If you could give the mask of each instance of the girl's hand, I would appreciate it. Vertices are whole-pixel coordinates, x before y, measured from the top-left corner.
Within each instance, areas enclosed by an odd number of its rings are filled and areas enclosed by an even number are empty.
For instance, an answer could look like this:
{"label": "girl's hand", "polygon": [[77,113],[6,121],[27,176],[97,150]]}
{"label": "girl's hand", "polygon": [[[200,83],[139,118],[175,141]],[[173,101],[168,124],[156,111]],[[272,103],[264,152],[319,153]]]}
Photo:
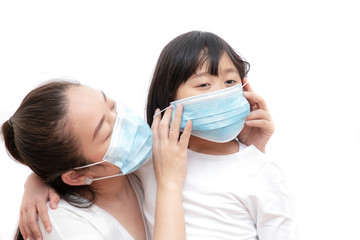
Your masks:
{"label": "girl's hand", "polygon": [[[153,157],[154,168],[158,185],[162,186],[165,185],[172,187],[170,185],[182,187],[186,177],[187,167],[187,149],[191,132],[191,121],[188,121],[179,139],[180,131],[180,126],[183,108],[182,106],[177,106],[174,118],[170,127],[170,125],[173,108],[168,108],[161,120],[161,114],[157,114],[154,118],[152,125],[153,139],[153,151],[154,159]],[[157,108],[156,113],[160,112]]]}
{"label": "girl's hand", "polygon": [[48,214],[48,210],[46,204],[49,199],[50,201],[50,207],[55,210],[60,199],[56,191],[44,183],[37,175],[33,173],[28,178],[25,184],[24,194],[22,200],[20,211],[19,228],[22,235],[24,239],[42,239],[42,237],[39,226],[37,222],[37,214],[39,214],[41,220],[47,232],[51,232],[51,226]]}
{"label": "girl's hand", "polygon": [[[265,152],[266,145],[274,132],[275,128],[274,123],[264,100],[262,97],[255,93],[253,91],[249,83],[244,86],[244,91],[243,93],[249,102],[250,106],[250,113],[245,122],[245,126],[238,136],[238,140],[246,145],[253,145],[263,152]],[[248,79],[244,78],[244,83],[246,83]]]}

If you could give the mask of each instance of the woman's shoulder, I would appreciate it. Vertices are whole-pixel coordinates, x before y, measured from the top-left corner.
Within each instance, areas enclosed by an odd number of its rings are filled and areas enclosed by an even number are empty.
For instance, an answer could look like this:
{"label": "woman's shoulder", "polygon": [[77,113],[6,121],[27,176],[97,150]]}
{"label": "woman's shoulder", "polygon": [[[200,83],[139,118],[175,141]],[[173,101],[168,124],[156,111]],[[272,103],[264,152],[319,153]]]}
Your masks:
{"label": "woman's shoulder", "polygon": [[[66,201],[61,198],[56,209],[50,209],[49,202],[47,203],[48,209],[48,213],[52,227],[51,233],[46,232],[40,218],[38,218],[38,222],[44,239],[60,240],[65,239],[87,239],[96,237],[96,239],[105,239],[102,235],[93,225],[93,218],[95,217],[96,213],[93,206],[86,208],[80,208],[72,205]],[[98,219],[99,223],[101,223],[101,219]]]}
{"label": "woman's shoulder", "polygon": [[89,205],[91,206],[85,207],[87,203],[84,199],[84,205],[79,204],[81,203],[76,204],[72,204],[67,201],[63,199],[60,199],[56,209],[54,209],[50,208],[50,204],[48,200],[48,203],[47,201],[48,213],[54,216],[60,215],[58,216],[68,215],[70,216],[74,214],[77,216],[86,215],[92,214],[95,210],[94,205]]}
{"label": "woman's shoulder", "polygon": [[40,219],[38,219],[39,224],[44,240],[51,239],[51,240],[76,239],[111,239],[116,237],[114,236],[120,236],[125,238],[123,239],[132,239],[122,225],[108,213],[94,204],[89,207],[81,207],[75,206],[64,200],[61,198],[56,209],[51,209],[48,202],[48,213],[52,227],[52,231],[49,233],[46,232]]}

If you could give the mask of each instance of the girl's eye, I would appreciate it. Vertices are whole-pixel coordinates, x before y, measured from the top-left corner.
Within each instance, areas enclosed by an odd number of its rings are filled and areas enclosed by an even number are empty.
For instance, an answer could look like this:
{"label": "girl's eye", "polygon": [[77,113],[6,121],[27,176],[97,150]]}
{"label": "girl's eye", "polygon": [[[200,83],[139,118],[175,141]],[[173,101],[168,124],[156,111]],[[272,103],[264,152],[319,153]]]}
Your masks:
{"label": "girl's eye", "polygon": [[197,86],[200,88],[205,88],[211,85],[207,83],[204,83]]}
{"label": "girl's eye", "polygon": [[235,80],[229,80],[225,81],[225,84],[228,85],[233,85],[237,84],[237,81]]}

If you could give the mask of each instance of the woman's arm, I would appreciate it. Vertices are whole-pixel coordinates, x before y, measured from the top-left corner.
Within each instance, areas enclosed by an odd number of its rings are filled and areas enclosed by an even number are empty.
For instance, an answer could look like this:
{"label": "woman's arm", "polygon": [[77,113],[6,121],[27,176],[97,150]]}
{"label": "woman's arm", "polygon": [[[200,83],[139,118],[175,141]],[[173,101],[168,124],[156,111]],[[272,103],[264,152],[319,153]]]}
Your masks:
{"label": "woman's arm", "polygon": [[24,192],[20,209],[19,229],[24,239],[30,238],[35,239],[42,239],[41,231],[37,222],[38,213],[41,220],[47,232],[51,232],[51,226],[48,214],[48,209],[46,204],[49,199],[50,201],[50,208],[55,209],[60,199],[58,194],[51,188],[42,181],[37,175],[33,173],[27,179],[25,185]]}
{"label": "woman's arm", "polygon": [[191,132],[191,121],[188,121],[183,132],[179,138],[180,126],[183,106],[177,106],[174,119],[170,125],[173,108],[169,108],[165,113],[162,119],[160,119],[160,114],[156,115],[152,124],[153,138],[154,168],[157,182],[156,208],[155,213],[154,240],[169,239],[175,240],[178,239],[182,240],[186,238],[186,233],[183,206],[182,205],[182,189],[186,177],[187,167],[187,149]]}

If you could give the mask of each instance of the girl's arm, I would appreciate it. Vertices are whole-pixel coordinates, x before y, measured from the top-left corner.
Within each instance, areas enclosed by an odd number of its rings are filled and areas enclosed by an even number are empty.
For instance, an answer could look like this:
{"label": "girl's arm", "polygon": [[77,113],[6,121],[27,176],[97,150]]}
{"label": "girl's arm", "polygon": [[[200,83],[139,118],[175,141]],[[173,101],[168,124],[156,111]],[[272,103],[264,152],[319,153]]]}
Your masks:
{"label": "girl's arm", "polygon": [[251,187],[252,192],[250,193],[252,197],[243,201],[248,208],[256,224],[259,240],[273,239],[280,240],[297,240],[295,223],[292,214],[290,200],[286,190],[281,171],[274,162],[270,162],[262,167],[255,177]]}
{"label": "girl's arm", "polygon": [[154,168],[157,182],[156,208],[155,213],[154,240],[166,239],[170,239],[174,240],[178,239],[182,240],[187,238],[186,237],[184,213],[182,203],[182,189],[186,177],[187,167],[187,149],[191,132],[191,121],[188,121],[183,132],[179,139],[179,134],[182,112],[182,106],[178,106],[176,110],[174,119],[169,129],[172,113],[172,108],[169,108],[165,113],[162,119],[160,119],[160,114],[156,115],[152,124],[153,138]]}
{"label": "girl's arm", "polygon": [[49,199],[50,201],[50,206],[53,210],[56,208],[60,198],[58,194],[51,188],[42,181],[37,175],[33,173],[27,179],[25,185],[24,192],[20,209],[19,229],[24,239],[30,238],[33,239],[42,239],[41,232],[37,220],[38,214],[47,232],[51,232],[51,226],[48,214],[48,209],[46,204]]}
{"label": "girl's arm", "polygon": [[[265,149],[267,144],[271,137],[274,132],[274,123],[264,100],[262,97],[255,93],[253,91],[249,83],[244,86],[244,95],[247,99],[250,105],[251,111],[249,115],[246,119],[245,125],[243,129],[238,136],[238,140],[246,145],[253,145],[263,152],[265,153]],[[243,80],[244,85],[247,81],[246,77]]]}

